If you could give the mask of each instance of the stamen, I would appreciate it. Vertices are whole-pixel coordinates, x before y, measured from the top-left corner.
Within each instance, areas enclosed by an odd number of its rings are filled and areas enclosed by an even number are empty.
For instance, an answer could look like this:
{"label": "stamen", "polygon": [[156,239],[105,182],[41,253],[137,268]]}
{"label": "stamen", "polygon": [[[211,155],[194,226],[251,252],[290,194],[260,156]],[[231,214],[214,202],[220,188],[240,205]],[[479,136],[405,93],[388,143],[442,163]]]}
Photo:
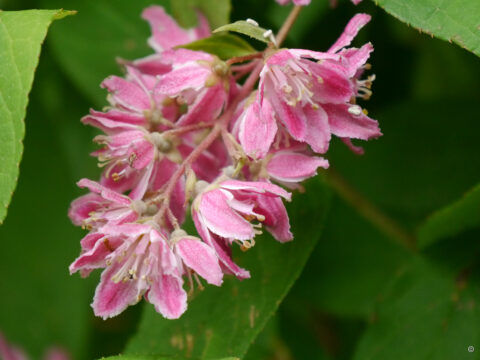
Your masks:
{"label": "stamen", "polygon": [[362,108],[358,105],[353,105],[348,108],[348,112],[353,115],[358,116],[362,114]]}

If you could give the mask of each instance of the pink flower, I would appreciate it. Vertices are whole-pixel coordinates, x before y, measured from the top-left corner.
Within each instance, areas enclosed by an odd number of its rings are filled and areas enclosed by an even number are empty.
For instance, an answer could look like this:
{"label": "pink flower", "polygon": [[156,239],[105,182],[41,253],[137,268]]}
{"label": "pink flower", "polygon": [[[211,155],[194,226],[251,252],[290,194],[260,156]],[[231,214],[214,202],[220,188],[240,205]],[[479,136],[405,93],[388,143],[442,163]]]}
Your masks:
{"label": "pink flower", "polygon": [[[248,240],[252,240],[257,234],[262,233],[258,229],[262,222],[278,241],[284,242],[292,239],[288,216],[280,198],[291,200],[291,195],[280,187],[266,182],[253,182],[233,180],[226,180],[207,188],[195,199],[192,210],[197,221],[210,232],[226,239],[237,240],[244,243]],[[251,220],[256,220],[260,223],[256,225],[250,224]]]}
{"label": "pink flower", "polygon": [[223,275],[214,250],[200,240],[182,232],[169,238],[167,234],[152,224],[124,223],[119,225],[107,224],[95,232],[88,234],[82,241],[82,254],[70,267],[70,272],[80,271],[87,275],[93,268],[105,268],[102,274],[100,283],[97,287],[92,306],[96,315],[105,318],[116,316],[129,306],[137,303],[143,295],[165,317],[171,319],[180,317],[187,307],[187,296],[183,286],[183,275],[191,276],[192,271],[201,276],[209,283],[220,287]]}
{"label": "pink flower", "polygon": [[324,153],[328,150],[331,134],[348,139],[355,138],[367,140],[381,135],[377,122],[365,115],[360,106],[351,103],[351,98],[356,96],[365,97],[372,80],[363,82],[357,79],[361,73],[370,53],[373,49],[370,43],[359,49],[346,48],[361,27],[369,21],[369,15],[360,14],[351,19],[344,32],[327,53],[295,49],[280,50],[268,58],[262,71],[258,93],[255,102],[246,109],[239,130],[239,138],[242,145],[250,156],[261,158],[267,153],[279,128],[277,120],[295,140],[309,144],[316,153]]}
{"label": "pink flower", "polygon": [[173,18],[170,17],[161,6],[157,6],[153,5],[145,9],[142,14],[142,17],[149,22],[152,30],[152,35],[149,39],[148,42],[151,47],[158,52],[170,49],[176,46],[185,44],[206,37],[210,35],[210,28],[207,19],[200,13],[198,13],[198,20],[199,24],[197,28],[186,30],[180,27]]}
{"label": "pink flower", "polygon": [[264,159],[258,162],[253,163],[250,167],[250,171],[256,171],[259,178],[270,179],[282,184],[290,188],[297,188],[296,184],[316,175],[319,167],[326,169],[329,167],[329,162],[324,158],[312,155],[304,145],[299,144],[286,148],[281,148],[272,152]]}
{"label": "pink flower", "polygon": [[185,114],[181,116],[177,123],[177,127],[194,123],[206,122],[206,123],[214,121],[221,111],[228,98],[228,93],[230,88],[231,78],[228,66],[222,61],[215,56],[202,52],[183,49],[179,49],[168,54],[172,56],[172,62],[173,66],[171,71],[159,77],[158,92],[172,98],[180,99],[181,102],[187,106]]}
{"label": "pink flower", "polygon": [[[296,5],[305,6],[310,4],[311,0],[292,0],[292,2]],[[289,0],[275,0],[281,5],[285,5],[289,3],[291,1]]]}
{"label": "pink flower", "polygon": [[111,93],[109,98],[113,108],[104,113],[91,110],[90,114],[82,119],[83,123],[91,125],[103,130],[106,134],[97,136],[94,140],[105,147],[92,154],[98,157],[100,164],[105,167],[102,183],[117,191],[122,192],[132,190],[130,197],[134,199],[141,199],[145,192],[151,179],[156,160],[160,161],[167,158],[174,162],[181,160],[180,154],[176,153],[169,140],[162,136],[160,132],[165,129],[165,124],[172,124],[176,117],[176,109],[171,106],[167,107],[163,105],[164,96],[158,95],[154,91],[156,81],[153,77],[142,75],[132,67],[127,67],[128,73],[126,79],[113,76],[105,80],[102,84]]}
{"label": "pink flower", "polygon": [[82,226],[90,230],[98,228],[110,222],[118,224],[135,221],[143,212],[147,211],[146,206],[142,201],[133,201],[129,198],[118,193],[95,182],[87,179],[82,179],[76,184],[82,188],[87,188],[92,192],[80,197],[73,201],[69,210],[69,217],[75,225]]}

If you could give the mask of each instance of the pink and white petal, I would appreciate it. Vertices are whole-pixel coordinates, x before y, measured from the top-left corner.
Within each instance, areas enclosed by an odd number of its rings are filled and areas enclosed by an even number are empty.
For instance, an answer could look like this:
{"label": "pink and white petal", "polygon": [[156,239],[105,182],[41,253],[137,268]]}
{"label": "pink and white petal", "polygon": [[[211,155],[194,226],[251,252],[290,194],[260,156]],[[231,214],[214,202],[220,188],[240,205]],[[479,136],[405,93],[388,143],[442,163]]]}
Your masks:
{"label": "pink and white petal", "polygon": [[345,104],[337,105],[327,104],[324,107],[328,115],[328,122],[329,122],[332,134],[344,138],[356,138],[364,140],[367,140],[381,136],[382,134],[379,128],[377,121],[370,118],[364,114],[356,115],[350,114],[348,110],[350,106]]}
{"label": "pink and white petal", "polygon": [[280,187],[276,185],[272,184],[268,182],[260,181],[256,182],[252,181],[226,180],[219,185],[223,188],[231,190],[246,190],[269,196],[270,195],[280,196],[290,201],[292,195]]}
{"label": "pink and white petal", "polygon": [[106,267],[106,257],[112,253],[113,249],[109,243],[109,239],[102,239],[104,240],[97,241],[92,249],[80,255],[69,267],[70,275],[78,271],[84,269],[89,270]]}
{"label": "pink and white petal", "polygon": [[106,88],[112,94],[112,98],[114,105],[119,105],[126,109],[138,112],[150,109],[151,105],[151,101],[147,93],[138,85],[132,82],[116,76],[110,76],[103,81],[101,85],[102,88]]}
{"label": "pink and white petal", "polygon": [[328,160],[320,157],[310,156],[304,154],[287,151],[281,151],[274,154],[274,155],[266,167],[268,174],[277,180],[287,182],[300,182],[315,175],[318,167],[327,168],[329,167]]}
{"label": "pink and white petal", "polygon": [[107,133],[122,131],[124,129],[134,129],[139,126],[145,126],[146,122],[145,117],[142,115],[116,109],[112,109],[105,113],[92,110],[90,110],[90,114],[81,119],[82,123],[96,127]]}
{"label": "pink and white petal", "polygon": [[340,60],[340,56],[337,54],[335,54],[327,52],[321,52],[303,49],[288,49],[289,53],[291,54],[297,58],[303,58],[307,59],[309,58],[321,61],[324,60],[332,60],[336,61]]}
{"label": "pink and white petal", "polygon": [[186,265],[205,279],[208,283],[220,286],[222,283],[223,274],[214,250],[209,246],[198,239],[190,238],[183,238],[178,241],[176,246],[178,253]]}
{"label": "pink and white petal", "polygon": [[176,68],[183,66],[188,63],[194,64],[198,61],[207,61],[211,62],[214,59],[212,55],[202,51],[197,51],[181,48],[173,49],[163,52],[161,56],[164,62],[172,65]]}
{"label": "pink and white petal", "polygon": [[370,15],[360,13],[355,15],[349,22],[343,32],[334,44],[330,48],[328,51],[330,53],[334,53],[343,48],[351,44],[352,41],[356,36],[360,30],[364,26],[370,21],[371,17]]}
{"label": "pink and white petal", "polygon": [[227,202],[227,198],[223,192],[217,189],[203,193],[201,196],[199,207],[199,212],[201,213],[207,227],[214,233],[222,237],[231,238],[242,240],[252,239],[255,235],[252,227],[248,221],[231,209]]}
{"label": "pink and white petal", "polygon": [[109,200],[118,204],[125,205],[131,205],[131,200],[127,197],[120,194],[103,186],[98,183],[88,179],[84,178],[77,182],[77,185],[81,188],[87,188],[92,192],[100,194],[104,199]]}
{"label": "pink and white petal", "polygon": [[187,295],[183,288],[183,280],[179,277],[168,275],[159,275],[152,284],[148,293],[148,301],[153,304],[157,312],[158,312],[168,319],[177,319],[187,310]]}
{"label": "pink and white petal", "polygon": [[258,206],[256,210],[259,214],[265,215],[265,219],[263,223],[267,229],[277,241],[282,242],[292,241],[293,235],[290,230],[290,226],[288,214],[282,201],[280,198],[275,198],[263,196],[258,196],[257,202]]}
{"label": "pink and white petal", "polygon": [[128,159],[133,158],[131,165],[134,169],[139,170],[143,169],[152,163],[155,155],[155,147],[150,141],[145,140],[141,141],[138,141],[132,144],[127,155]]}
{"label": "pink and white petal", "polygon": [[137,141],[144,141],[145,134],[143,131],[134,129],[136,130],[128,130],[122,131],[108,137],[108,146],[110,149],[127,148],[133,143]]}
{"label": "pink and white petal", "polygon": [[313,87],[314,99],[320,103],[344,103],[349,101],[355,94],[355,90],[353,84],[348,75],[347,70],[345,67],[336,62],[331,61],[327,61],[322,63],[311,63],[309,68],[317,79]]}
{"label": "pink and white petal", "polygon": [[[113,164],[113,166],[106,168],[102,175],[100,182],[101,185],[119,193],[123,193],[128,190],[130,190],[138,183],[139,179],[139,172],[132,169],[128,163],[123,164]],[[119,174],[123,174],[121,176],[117,177]]]}
{"label": "pink and white petal", "polygon": [[197,11],[198,25],[194,30],[194,38],[191,40],[198,40],[204,38],[205,38],[211,35],[211,31],[209,23],[207,18],[199,11]]}
{"label": "pink and white petal", "polygon": [[194,211],[192,211],[192,216],[197,230],[200,236],[210,247],[214,249],[216,254],[224,268],[234,275],[240,279],[245,279],[250,278],[250,272],[240,267],[232,260],[231,255],[231,251],[224,239],[217,236],[211,233],[207,228],[204,221],[201,216],[201,215]]}
{"label": "pink and white petal", "polygon": [[220,113],[226,101],[226,94],[222,83],[220,81],[218,84],[212,87],[204,89],[197,97],[192,105],[189,105],[188,112],[181,117],[177,122],[177,126],[183,126],[202,122],[209,123],[214,121]]}
{"label": "pink and white petal", "polygon": [[311,0],[293,0],[294,4],[298,6],[306,6],[310,4]]}
{"label": "pink and white petal", "polygon": [[79,226],[83,225],[83,221],[89,218],[92,211],[96,211],[99,207],[105,204],[105,200],[99,195],[95,193],[91,193],[80,197],[74,200],[71,204],[68,213],[69,218],[70,218],[74,225]]}
{"label": "pink and white petal", "polygon": [[302,109],[300,105],[294,106],[289,105],[283,101],[275,93],[267,96],[273,108],[276,112],[278,118],[285,126],[291,136],[295,139],[300,141],[304,141],[307,132],[306,125],[306,121],[305,116]]}
{"label": "pink and white petal", "polygon": [[[179,165],[171,161],[167,158],[163,158],[162,160],[155,162],[149,189],[152,191],[156,191],[162,187],[172,176],[174,172],[178,169]],[[181,177],[178,182],[177,182],[170,199],[170,209],[179,222],[183,222],[185,215],[185,182],[184,177]]]}
{"label": "pink and white petal", "polygon": [[124,311],[129,305],[134,305],[137,301],[137,291],[136,282],[132,281],[121,281],[116,283],[111,279],[121,267],[122,263],[116,263],[103,271],[101,277],[100,282],[96,289],[94,299],[91,305],[96,316],[101,316],[104,320],[117,315]]}
{"label": "pink and white petal", "polygon": [[150,185],[150,184],[152,177],[154,167],[153,163],[152,163],[143,170],[143,174],[141,175],[139,180],[135,187],[133,188],[129,194],[129,198],[133,200],[141,200],[145,194]]}
{"label": "pink and white petal", "polygon": [[276,121],[274,118],[273,110],[268,100],[264,99],[261,107],[258,101],[256,101],[249,106],[240,120],[239,134],[238,135],[240,143],[247,154],[255,159],[262,159],[267,154],[274,139],[278,129]]}
{"label": "pink and white petal", "polygon": [[151,27],[152,33],[152,37],[149,38],[148,43],[153,49],[159,52],[173,48],[173,47],[191,42],[191,40],[186,30],[182,29],[173,18],[170,17],[161,6],[157,6],[153,5],[145,9],[142,13],[142,18],[148,21]]}
{"label": "pink and white petal", "polygon": [[358,5],[362,0],[351,0],[354,5]]}
{"label": "pink and white petal", "polygon": [[152,227],[148,225],[135,223],[129,224],[108,224],[104,226],[100,229],[100,233],[101,232],[108,236],[122,236],[130,238],[131,241],[136,240],[140,236],[149,233],[152,229]]}
{"label": "pink and white petal", "polygon": [[164,60],[162,54],[155,54],[133,61],[131,64],[141,72],[148,75],[155,76],[162,75],[168,73],[172,68],[172,64]]}
{"label": "pink and white petal", "polygon": [[160,77],[160,81],[156,91],[169,96],[177,96],[183,91],[188,89],[199,90],[204,87],[207,79],[211,74],[211,70],[206,67],[198,65],[197,63],[188,63]]}
{"label": "pink and white petal", "polygon": [[87,251],[93,249],[98,240],[102,239],[105,235],[97,232],[89,232],[80,242],[83,251]]}
{"label": "pink and white petal", "polygon": [[348,77],[354,77],[358,70],[364,66],[373,50],[373,45],[370,43],[363,45],[360,49],[352,48],[346,49],[341,51],[340,53],[345,60],[346,58],[348,65],[347,64],[348,73]]}
{"label": "pink and white petal", "polygon": [[306,134],[304,141],[309,144],[314,151],[321,154],[327,152],[331,136],[329,123],[329,119],[325,110],[321,107],[314,109],[309,105],[306,105],[303,109],[305,115],[306,123]]}
{"label": "pink and white petal", "polygon": [[294,58],[295,57],[293,53],[291,53],[290,49],[283,49],[276,52],[272,55],[266,60],[266,66],[262,70],[261,74],[260,75],[261,78],[265,77],[268,72],[270,71],[270,67],[276,65],[280,66],[284,66],[287,65],[288,61]]}

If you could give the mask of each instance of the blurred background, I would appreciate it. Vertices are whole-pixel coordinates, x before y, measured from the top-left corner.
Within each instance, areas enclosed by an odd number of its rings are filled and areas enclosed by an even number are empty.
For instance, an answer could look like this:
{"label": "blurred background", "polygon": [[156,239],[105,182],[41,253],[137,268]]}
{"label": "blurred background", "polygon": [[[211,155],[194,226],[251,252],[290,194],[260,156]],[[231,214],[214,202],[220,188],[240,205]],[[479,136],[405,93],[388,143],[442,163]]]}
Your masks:
{"label": "blurred background", "polygon": [[[339,142],[334,142],[328,154],[333,172],[325,180],[333,185],[330,210],[316,246],[301,276],[248,352],[246,359],[378,359],[389,350],[398,354],[384,359],[475,359],[480,351],[480,312],[476,311],[480,292],[476,275],[480,248],[478,228],[443,240],[423,251],[421,258],[431,265],[417,264],[418,253],[408,245],[419,226],[433,212],[457,200],[480,180],[479,112],[480,96],[480,61],[475,55],[447,42],[432,38],[398,21],[368,0],[355,7],[348,1],[340,1],[335,9],[330,8],[327,0],[313,0],[311,6],[303,11],[285,43],[287,47],[327,50],[356,12],[367,12],[373,18],[354,42],[357,46],[369,41],[376,47],[370,61],[375,78],[372,100],[362,104],[379,123],[385,136],[364,145],[366,155],[356,156]],[[6,220],[0,228],[0,329],[10,341],[23,347],[37,359],[49,345],[63,346],[77,359],[92,359],[121,352],[130,336],[137,328],[143,304],[131,308],[115,319],[104,321],[93,316],[90,306],[99,272],[84,280],[68,274],[68,266],[77,256],[83,231],[73,226],[67,217],[69,202],[82,193],[74,184],[82,177],[97,178],[99,173],[94,159],[87,155],[95,148],[91,140],[95,131],[82,125],[79,120],[92,107],[99,109],[106,104],[105,93],[98,85],[109,74],[121,74],[114,57],[131,59],[151,53],[145,42],[149,35],[148,25],[140,19],[141,10],[156,1],[0,0],[0,9],[59,8],[80,10],[78,14],[53,24],[43,48],[27,111],[25,147],[18,184]],[[233,0],[232,20],[253,18],[264,27],[278,30],[290,9],[277,6],[273,0]],[[476,344],[479,352],[467,353],[467,346]],[[461,282],[467,268],[468,282]],[[305,195],[314,199],[314,192]]]}

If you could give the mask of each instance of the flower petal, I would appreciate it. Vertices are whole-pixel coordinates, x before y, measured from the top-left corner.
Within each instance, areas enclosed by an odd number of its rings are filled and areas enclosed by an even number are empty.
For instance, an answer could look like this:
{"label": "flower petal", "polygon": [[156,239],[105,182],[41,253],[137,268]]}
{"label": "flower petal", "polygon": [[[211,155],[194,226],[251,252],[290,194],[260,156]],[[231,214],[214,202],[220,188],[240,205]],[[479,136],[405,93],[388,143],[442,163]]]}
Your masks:
{"label": "flower petal", "polygon": [[176,46],[188,43],[193,40],[191,35],[185,30],[180,27],[173,18],[170,17],[161,6],[157,6],[153,5],[145,9],[142,13],[142,18],[148,21],[152,30],[152,37],[149,38],[148,43],[153,49],[159,52],[172,48]]}
{"label": "flower petal", "polygon": [[257,200],[258,207],[256,209],[257,212],[265,216],[265,220],[263,222],[267,229],[274,237],[277,241],[282,242],[292,241],[293,235],[290,230],[290,225],[288,215],[284,205],[281,199],[263,196],[259,196]]}
{"label": "flower petal", "polygon": [[240,126],[238,135],[240,143],[247,154],[255,159],[261,159],[266,155],[274,139],[277,132],[277,124],[273,114],[273,110],[268,100],[264,99],[261,107],[258,101],[256,101],[247,108],[240,120]]}
{"label": "flower petal", "polygon": [[341,137],[362,139],[363,140],[367,140],[381,136],[382,134],[379,128],[377,121],[370,118],[362,113],[359,115],[354,115],[348,112],[349,106],[345,104],[337,105],[330,104],[323,106],[328,115],[328,120],[332,133],[337,136]]}
{"label": "flower petal", "polygon": [[239,214],[232,210],[228,204],[226,195],[220,189],[217,189],[202,193],[199,206],[199,212],[201,213],[207,227],[214,233],[222,237],[231,238],[242,240],[252,239],[255,235],[252,227],[249,222],[242,218]]}
{"label": "flower petal", "polygon": [[139,85],[125,79],[115,76],[110,76],[103,81],[101,85],[102,88],[106,88],[111,94],[111,100],[114,105],[118,105],[126,109],[138,112],[150,109],[151,103],[149,96]]}
{"label": "flower petal", "polygon": [[170,96],[178,96],[183,91],[188,89],[199,90],[204,87],[207,79],[211,74],[211,70],[208,68],[192,62],[175,69],[161,77],[157,89],[158,92]]}
{"label": "flower petal", "polygon": [[101,196],[95,193],[90,193],[76,199],[71,203],[68,215],[74,225],[79,226],[83,225],[83,221],[90,217],[90,212],[95,211],[102,205],[105,201]]}
{"label": "flower petal", "polygon": [[226,100],[226,94],[222,83],[221,82],[212,87],[204,89],[196,98],[193,104],[188,107],[188,112],[181,117],[177,122],[177,126],[183,126],[201,122],[210,123],[216,119],[220,113]]}
{"label": "flower petal", "polygon": [[309,105],[306,105],[303,110],[305,117],[306,123],[305,123],[307,131],[303,140],[308,143],[314,151],[321,154],[327,152],[329,145],[331,137],[330,128],[327,114],[323,108],[321,107],[314,109]]}
{"label": "flower petal", "polygon": [[272,159],[269,162],[266,167],[268,174],[277,180],[287,182],[300,182],[315,175],[318,167],[328,168],[329,165],[328,160],[320,157],[309,156],[304,154],[287,151],[279,151],[273,155]]}
{"label": "flower petal", "polygon": [[157,312],[161,313],[166,319],[177,319],[187,310],[187,295],[183,288],[183,280],[179,277],[168,275],[159,275],[152,284],[148,293],[148,301],[153,304]]}
{"label": "flower petal", "polygon": [[77,182],[77,185],[81,188],[87,188],[92,192],[100,194],[104,199],[109,200],[118,204],[125,205],[130,205],[131,201],[129,198],[107,188],[94,181],[84,178]]}
{"label": "flower petal", "polygon": [[178,242],[176,246],[178,252],[185,264],[196,272],[205,279],[208,283],[220,286],[222,283],[223,274],[214,251],[211,247],[207,245],[198,239],[181,238]]}
{"label": "flower petal", "polygon": [[370,21],[371,17],[370,15],[360,13],[355,15],[349,22],[345,28],[343,32],[334,44],[330,48],[328,51],[330,53],[334,53],[343,48],[349,45],[356,36],[362,27],[366,25]]}
{"label": "flower petal", "polygon": [[219,185],[223,188],[231,190],[245,190],[252,191],[257,193],[269,195],[280,196],[290,201],[292,195],[280,187],[271,183],[262,181],[255,182],[251,181],[228,180],[223,182]]}
{"label": "flower petal", "polygon": [[197,230],[201,238],[209,245],[215,250],[215,252],[224,268],[230,273],[234,274],[237,278],[241,279],[245,279],[250,278],[250,272],[242,268],[235,264],[231,257],[231,251],[226,243],[225,239],[219,237],[211,233],[207,228],[204,221],[199,213],[193,211],[192,216]]}
{"label": "flower petal", "polygon": [[116,263],[103,271],[100,282],[96,289],[92,307],[96,316],[99,316],[105,319],[118,315],[130,305],[134,304],[138,301],[137,296],[138,296],[137,291],[136,282],[132,281],[121,281],[117,283],[113,282],[112,278],[122,265],[122,263]]}

